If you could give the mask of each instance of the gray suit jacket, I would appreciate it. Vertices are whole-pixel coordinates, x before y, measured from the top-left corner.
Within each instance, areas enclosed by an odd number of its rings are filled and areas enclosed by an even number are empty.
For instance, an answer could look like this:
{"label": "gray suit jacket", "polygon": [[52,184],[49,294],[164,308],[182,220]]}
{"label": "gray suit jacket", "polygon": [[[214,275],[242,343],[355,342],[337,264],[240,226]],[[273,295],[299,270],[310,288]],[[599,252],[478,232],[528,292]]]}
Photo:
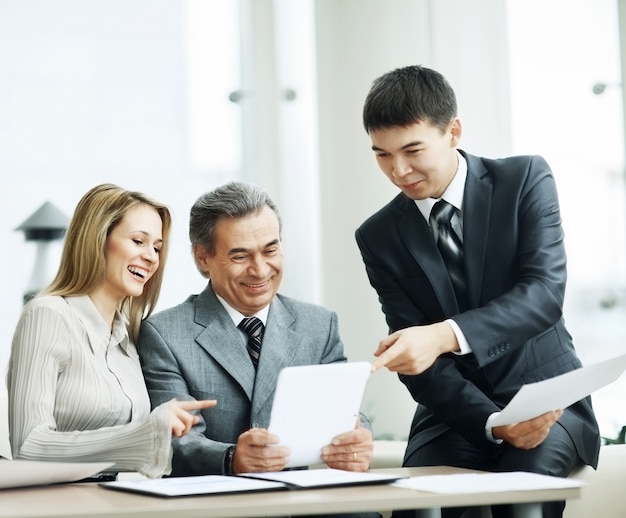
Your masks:
{"label": "gray suit jacket", "polygon": [[246,349],[245,341],[209,285],[201,294],[191,296],[182,304],[154,315],[142,324],[138,349],[153,408],[170,399],[186,400],[217,399],[217,406],[203,411],[201,422],[185,437],[173,440],[174,453],[172,475],[176,476],[223,473],[224,456],[228,447],[236,443],[240,434],[252,427],[268,427],[278,373],[284,366],[309,365],[346,361],[338,330],[338,321],[335,313],[320,306],[301,302],[279,295],[272,301],[264,334],[261,356],[256,374]]}

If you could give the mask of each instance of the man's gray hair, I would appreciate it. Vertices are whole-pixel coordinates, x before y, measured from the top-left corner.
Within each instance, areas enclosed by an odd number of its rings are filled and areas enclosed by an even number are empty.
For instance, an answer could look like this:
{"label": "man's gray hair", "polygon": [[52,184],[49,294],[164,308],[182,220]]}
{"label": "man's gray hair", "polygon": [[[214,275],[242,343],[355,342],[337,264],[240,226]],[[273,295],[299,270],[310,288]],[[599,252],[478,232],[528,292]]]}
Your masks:
{"label": "man's gray hair", "polygon": [[241,218],[252,214],[261,212],[266,206],[273,210],[278,218],[279,233],[282,229],[282,222],[277,208],[267,192],[261,188],[253,184],[237,181],[233,181],[204,194],[198,198],[190,210],[189,231],[189,238],[193,249],[197,245],[202,245],[210,255],[214,255],[216,245],[215,240],[216,228],[220,220],[227,218]]}

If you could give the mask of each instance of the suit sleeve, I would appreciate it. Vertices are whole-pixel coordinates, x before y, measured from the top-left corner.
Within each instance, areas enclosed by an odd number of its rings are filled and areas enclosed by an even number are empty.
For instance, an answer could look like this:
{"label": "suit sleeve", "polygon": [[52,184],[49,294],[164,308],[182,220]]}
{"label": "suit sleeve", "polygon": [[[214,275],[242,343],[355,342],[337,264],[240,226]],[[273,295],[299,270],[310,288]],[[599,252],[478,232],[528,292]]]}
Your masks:
{"label": "suit sleeve", "polygon": [[[144,321],[141,328],[138,350],[140,354],[143,372],[153,408],[174,398],[180,401],[196,399],[191,395],[178,363],[170,348],[157,328],[150,321]],[[172,467],[172,473],[177,476],[188,475],[213,474],[224,474],[224,460],[229,444],[210,440],[204,434],[206,426],[204,418],[211,418],[205,414],[210,408],[199,413],[200,420],[185,437],[172,439],[173,452]]]}

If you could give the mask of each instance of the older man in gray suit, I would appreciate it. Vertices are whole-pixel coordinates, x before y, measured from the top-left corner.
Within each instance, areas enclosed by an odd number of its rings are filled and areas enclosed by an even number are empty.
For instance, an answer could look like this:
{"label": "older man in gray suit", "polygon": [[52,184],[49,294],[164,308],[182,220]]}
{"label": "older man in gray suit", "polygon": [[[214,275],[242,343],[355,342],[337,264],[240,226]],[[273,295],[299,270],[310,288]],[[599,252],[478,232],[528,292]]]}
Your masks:
{"label": "older man in gray suit", "polygon": [[[250,184],[232,182],[200,197],[191,209],[189,234],[197,268],[211,281],[202,293],[191,296],[182,304],[150,317],[141,328],[139,350],[150,396],[154,407],[167,400],[217,399],[219,404],[208,412],[202,411],[202,419],[186,437],[174,440],[173,475],[228,474],[282,470],[288,462],[289,449],[277,445],[279,438],[267,431],[278,373],[283,367],[347,361],[339,335],[336,313],[322,307],[298,301],[278,294],[283,268],[281,241],[281,222],[276,207],[266,192]],[[321,458],[329,467],[355,471],[367,471],[373,451],[373,438],[366,419],[362,416],[355,429],[339,436],[323,449]],[[248,337],[241,329],[241,323],[248,317],[258,317],[262,336],[261,352],[247,350]]]}

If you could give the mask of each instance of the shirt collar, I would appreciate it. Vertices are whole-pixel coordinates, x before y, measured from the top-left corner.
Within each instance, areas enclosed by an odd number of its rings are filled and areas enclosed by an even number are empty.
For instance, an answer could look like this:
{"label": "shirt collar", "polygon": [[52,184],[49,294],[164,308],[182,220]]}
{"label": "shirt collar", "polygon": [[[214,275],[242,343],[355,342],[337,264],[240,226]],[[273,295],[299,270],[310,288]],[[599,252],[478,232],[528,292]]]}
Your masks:
{"label": "shirt collar", "polygon": [[[239,323],[247,316],[241,313],[230,305],[224,298],[214,292],[217,298],[233,321],[236,327]],[[270,306],[269,304],[263,308],[255,314],[249,316],[254,316],[260,319],[265,327],[266,324]]]}
{"label": "shirt collar", "polygon": [[442,198],[461,212],[463,208],[463,201],[464,191],[467,174],[467,164],[466,160],[461,153],[457,150],[458,162],[457,170],[452,180],[442,195],[440,199],[432,198],[428,198],[421,200],[415,200],[416,205],[424,217],[426,221],[429,221],[430,213],[434,205]]}
{"label": "shirt collar", "polygon": [[129,337],[127,328],[123,317],[120,312],[116,310],[112,330],[108,325],[88,295],[80,295],[63,297],[81,321],[83,324],[90,343],[91,348],[94,353],[102,349],[106,349],[110,345],[120,345],[123,350],[128,354]]}

